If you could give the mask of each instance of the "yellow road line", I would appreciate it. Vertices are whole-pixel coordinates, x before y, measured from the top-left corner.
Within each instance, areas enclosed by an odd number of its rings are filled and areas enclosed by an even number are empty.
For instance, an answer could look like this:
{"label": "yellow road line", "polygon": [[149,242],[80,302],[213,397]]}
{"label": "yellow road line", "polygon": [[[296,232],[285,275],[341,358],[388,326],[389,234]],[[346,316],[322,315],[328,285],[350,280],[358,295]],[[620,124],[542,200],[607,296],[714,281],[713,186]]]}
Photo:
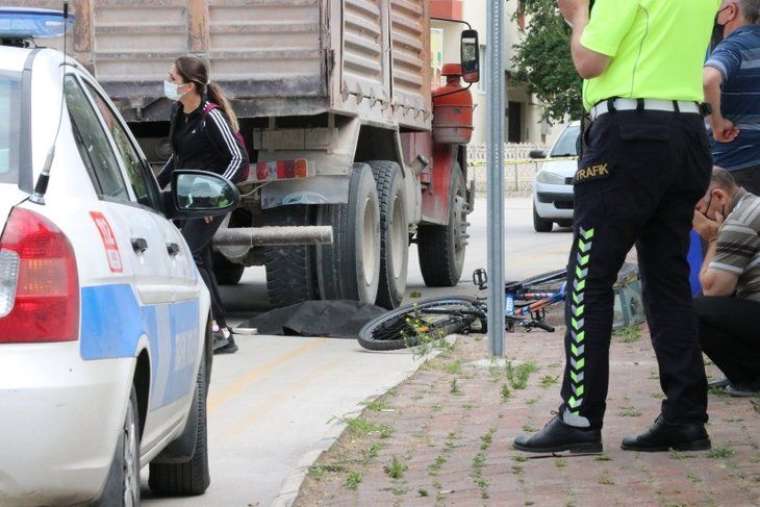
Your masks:
{"label": "yellow road line", "polygon": [[[284,389],[263,401],[252,410],[240,421],[230,427],[223,433],[229,438],[237,437],[243,433],[264,416],[272,412],[276,406],[286,400],[290,399],[296,394],[305,390],[311,386],[311,382],[295,382],[291,387]],[[321,376],[345,363],[346,358],[342,357],[325,365],[321,365],[305,374],[303,378],[311,380],[317,377]]]}
{"label": "yellow road line", "polygon": [[210,396],[207,403],[207,412],[211,413],[223,404],[239,395],[253,383],[263,376],[271,372],[278,367],[297,357],[301,356],[313,350],[326,345],[329,342],[324,338],[323,340],[313,340],[290,351],[238,377],[228,384],[221,393]]}

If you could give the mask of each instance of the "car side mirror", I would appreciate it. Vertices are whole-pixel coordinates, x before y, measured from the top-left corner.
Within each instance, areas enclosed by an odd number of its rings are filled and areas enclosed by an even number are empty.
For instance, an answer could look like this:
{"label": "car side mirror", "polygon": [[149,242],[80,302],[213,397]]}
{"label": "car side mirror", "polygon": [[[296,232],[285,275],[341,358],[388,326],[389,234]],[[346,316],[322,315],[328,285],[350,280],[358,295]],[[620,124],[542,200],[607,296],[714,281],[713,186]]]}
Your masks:
{"label": "car side mirror", "polygon": [[547,155],[545,151],[541,150],[533,150],[529,152],[529,158],[534,159],[543,159],[547,158]]}
{"label": "car side mirror", "polygon": [[177,170],[173,172],[172,189],[172,201],[176,211],[175,218],[199,218],[211,216],[223,216],[230,212],[240,203],[240,193],[236,186],[231,182],[219,175],[209,172],[197,170]]}
{"label": "car side mirror", "polygon": [[462,79],[467,83],[475,83],[480,81],[480,48],[478,31],[469,29],[462,32],[461,39],[461,55]]}

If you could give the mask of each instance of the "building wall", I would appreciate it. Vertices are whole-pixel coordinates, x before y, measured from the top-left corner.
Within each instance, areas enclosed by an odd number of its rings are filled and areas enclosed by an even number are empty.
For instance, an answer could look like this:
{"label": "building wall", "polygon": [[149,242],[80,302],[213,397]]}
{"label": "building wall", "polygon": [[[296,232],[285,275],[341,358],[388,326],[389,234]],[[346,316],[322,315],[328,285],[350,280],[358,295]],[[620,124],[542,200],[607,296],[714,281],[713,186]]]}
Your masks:
{"label": "building wall", "polygon": [[[514,83],[508,78],[507,83],[507,100],[512,107],[511,118],[506,118],[506,128],[505,141],[509,141],[545,145],[551,144],[560,132],[562,126],[556,125],[551,127],[541,120],[543,108],[534,97],[528,94],[523,85]],[[472,144],[485,144],[487,135],[486,127],[487,121],[486,85],[489,70],[485,61],[487,36],[488,35],[487,0],[465,0],[463,6],[464,19],[470,23],[480,34],[481,55],[481,82],[472,86],[473,97],[476,108],[474,112],[475,129]],[[508,2],[504,21],[507,28],[507,39],[505,49],[505,64],[508,74],[513,70],[512,60],[515,52],[512,46],[523,39],[525,34],[515,17],[517,2]],[[433,28],[443,30],[444,62],[459,62],[459,35],[464,27],[460,24],[433,21]]]}

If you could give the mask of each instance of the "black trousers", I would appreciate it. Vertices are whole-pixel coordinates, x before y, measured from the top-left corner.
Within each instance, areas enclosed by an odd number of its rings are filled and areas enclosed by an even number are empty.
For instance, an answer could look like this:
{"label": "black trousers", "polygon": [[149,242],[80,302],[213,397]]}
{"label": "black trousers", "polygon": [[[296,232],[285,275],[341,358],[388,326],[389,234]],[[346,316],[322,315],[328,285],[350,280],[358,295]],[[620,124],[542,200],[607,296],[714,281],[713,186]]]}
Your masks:
{"label": "black trousers", "polygon": [[730,172],[735,179],[738,185],[744,188],[748,191],[756,195],[760,195],[760,165],[757,166]]}
{"label": "black trousers", "polygon": [[661,386],[666,396],[661,409],[666,420],[674,422],[706,421],[706,380],[702,357],[697,340],[697,326],[689,283],[689,267],[686,260],[694,206],[706,191],[711,173],[712,160],[702,118],[694,114],[640,111],[621,111],[601,116],[583,132],[584,149],[576,176],[574,238],[568,265],[569,286],[566,307],[566,365],[562,391],[563,403],[559,410],[567,424],[601,428],[605,411],[608,388],[609,358],[614,299],[613,284],[629,250],[636,245],[643,285],[644,305],[659,366]]}
{"label": "black trousers", "polygon": [[703,351],[723,372],[733,384],[753,384],[760,380],[760,329],[757,325],[757,320],[760,313],[760,302],[732,297],[698,297],[694,303],[699,325],[699,340]]}
{"label": "black trousers", "polygon": [[222,327],[227,326],[226,322],[221,297],[219,293],[218,284],[213,270],[212,249],[212,240],[214,235],[223,221],[225,217],[216,217],[208,224],[202,219],[195,219],[187,220],[182,227],[181,231],[190,248],[198,270],[210,293],[213,319]]}

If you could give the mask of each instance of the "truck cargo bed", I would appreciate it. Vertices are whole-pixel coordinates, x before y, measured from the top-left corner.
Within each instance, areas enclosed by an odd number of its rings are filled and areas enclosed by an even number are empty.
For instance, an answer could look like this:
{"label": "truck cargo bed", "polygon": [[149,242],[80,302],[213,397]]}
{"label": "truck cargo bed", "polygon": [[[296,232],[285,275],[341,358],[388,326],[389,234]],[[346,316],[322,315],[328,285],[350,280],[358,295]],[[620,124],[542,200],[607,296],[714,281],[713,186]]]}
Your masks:
{"label": "truck cargo bed", "polygon": [[[360,117],[368,122],[404,130],[428,130],[431,123],[429,13],[428,0],[74,0],[72,6],[76,21],[74,37],[74,56],[89,67],[131,121],[166,121],[167,102],[162,96],[162,83],[174,58],[189,53],[199,54],[210,61],[212,79],[218,81],[234,99],[238,115],[245,118],[313,115],[328,112]],[[20,0],[16,4],[60,9],[60,1]]]}

